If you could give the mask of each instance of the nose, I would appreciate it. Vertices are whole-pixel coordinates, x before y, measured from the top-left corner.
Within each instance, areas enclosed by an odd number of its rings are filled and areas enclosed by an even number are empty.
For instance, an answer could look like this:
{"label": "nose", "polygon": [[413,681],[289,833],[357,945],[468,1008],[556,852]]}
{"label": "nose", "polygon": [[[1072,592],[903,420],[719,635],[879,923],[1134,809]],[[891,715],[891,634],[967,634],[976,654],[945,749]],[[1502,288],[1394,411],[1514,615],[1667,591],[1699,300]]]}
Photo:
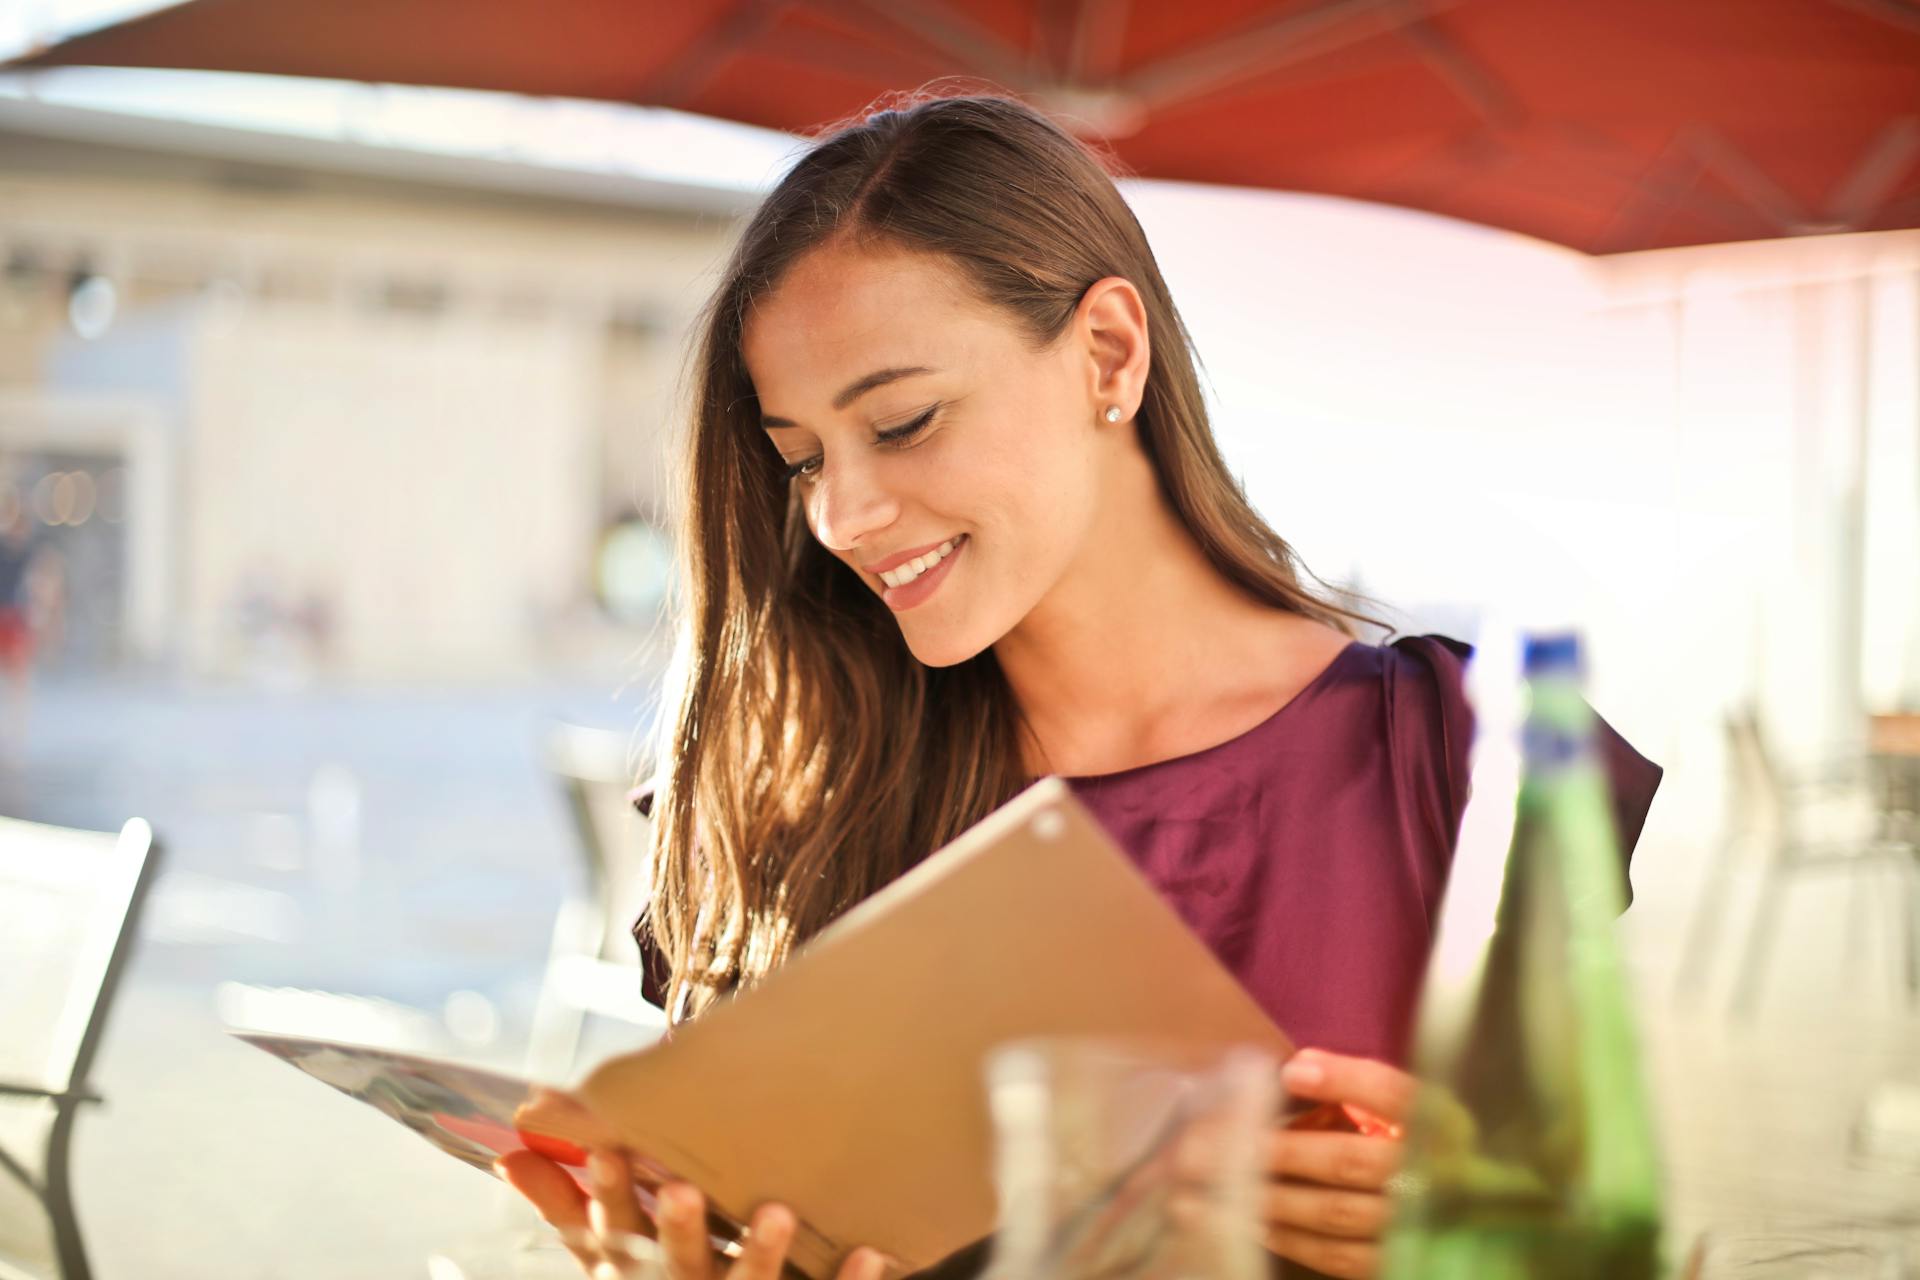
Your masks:
{"label": "nose", "polygon": [[889,526],[898,518],[900,503],[870,466],[846,462],[826,466],[806,499],[807,514],[815,536],[829,551],[849,553],[859,548],[863,540]]}

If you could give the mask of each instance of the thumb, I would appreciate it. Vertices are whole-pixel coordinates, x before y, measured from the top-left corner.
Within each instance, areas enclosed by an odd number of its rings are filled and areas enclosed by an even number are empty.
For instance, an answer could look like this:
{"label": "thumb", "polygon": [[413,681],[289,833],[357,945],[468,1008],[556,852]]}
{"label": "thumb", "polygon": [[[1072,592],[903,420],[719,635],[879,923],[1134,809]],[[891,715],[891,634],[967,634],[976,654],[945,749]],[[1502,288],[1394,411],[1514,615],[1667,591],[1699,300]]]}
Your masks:
{"label": "thumb", "polygon": [[1412,1076],[1386,1063],[1371,1059],[1345,1056],[1314,1049],[1302,1049],[1287,1061],[1281,1072],[1282,1085],[1294,1096],[1325,1102],[1350,1103],[1392,1122],[1403,1121],[1409,1113],[1416,1086]]}

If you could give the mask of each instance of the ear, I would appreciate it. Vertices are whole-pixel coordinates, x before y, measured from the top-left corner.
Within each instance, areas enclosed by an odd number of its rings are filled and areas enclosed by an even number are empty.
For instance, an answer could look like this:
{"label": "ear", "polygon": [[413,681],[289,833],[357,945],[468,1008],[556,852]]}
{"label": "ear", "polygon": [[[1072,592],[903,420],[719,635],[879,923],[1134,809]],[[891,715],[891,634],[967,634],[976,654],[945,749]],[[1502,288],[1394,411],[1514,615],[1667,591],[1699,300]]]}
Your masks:
{"label": "ear", "polygon": [[1075,331],[1087,361],[1087,390],[1091,416],[1105,426],[1104,412],[1108,405],[1118,405],[1122,412],[1121,423],[1131,421],[1144,397],[1144,387],[1150,364],[1150,343],[1147,314],[1140,294],[1132,282],[1121,276],[1105,276],[1085,291],[1075,315]]}

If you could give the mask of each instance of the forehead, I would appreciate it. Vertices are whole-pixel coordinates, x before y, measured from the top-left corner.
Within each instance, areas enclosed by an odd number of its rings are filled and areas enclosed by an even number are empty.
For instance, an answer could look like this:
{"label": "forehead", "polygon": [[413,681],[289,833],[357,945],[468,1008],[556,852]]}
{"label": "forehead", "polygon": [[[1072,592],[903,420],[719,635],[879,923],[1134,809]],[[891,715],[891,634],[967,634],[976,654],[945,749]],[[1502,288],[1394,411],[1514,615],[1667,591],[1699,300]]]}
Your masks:
{"label": "forehead", "polygon": [[798,260],[771,294],[757,303],[742,325],[742,355],[758,394],[806,396],[830,384],[835,391],[849,379],[886,365],[940,364],[948,358],[964,358],[964,348],[994,341],[995,317],[967,288],[956,267],[935,255],[826,246]]}

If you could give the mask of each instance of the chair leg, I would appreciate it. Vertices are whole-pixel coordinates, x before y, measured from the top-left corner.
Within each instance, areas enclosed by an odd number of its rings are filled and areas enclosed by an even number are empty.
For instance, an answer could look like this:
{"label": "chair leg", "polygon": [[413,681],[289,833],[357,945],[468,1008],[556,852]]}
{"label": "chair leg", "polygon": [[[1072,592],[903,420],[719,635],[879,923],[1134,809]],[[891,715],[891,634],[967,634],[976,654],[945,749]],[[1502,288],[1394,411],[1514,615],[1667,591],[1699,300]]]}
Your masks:
{"label": "chair leg", "polygon": [[1764,970],[1768,946],[1780,905],[1780,881],[1784,871],[1777,860],[1770,860],[1763,873],[1737,981],[1733,1004],[1734,1013],[1742,1017],[1750,1017],[1754,1010]]}
{"label": "chair leg", "polygon": [[1920,859],[1908,859],[1904,864],[1907,875],[1907,899],[1905,915],[1905,941],[1908,1002],[1920,1007]]}
{"label": "chair leg", "polygon": [[90,1269],[73,1204],[70,1177],[71,1129],[77,1113],[77,1102],[65,1102],[59,1105],[48,1138],[44,1199],[51,1222],[60,1270],[61,1280],[90,1280]]}
{"label": "chair leg", "polygon": [[1675,971],[1674,994],[1676,1001],[1682,1001],[1699,991],[1710,969],[1714,946],[1718,939],[1719,927],[1725,912],[1725,892],[1735,852],[1741,842],[1735,837],[1720,842],[1695,904]]}
{"label": "chair leg", "polygon": [[574,1066],[584,1028],[585,1012],[565,999],[556,984],[555,971],[557,963],[566,956],[598,953],[601,940],[601,918],[597,905],[584,899],[567,898],[557,912],[546,964],[530,1030],[526,1070],[534,1079],[551,1082],[569,1079]]}
{"label": "chair leg", "polygon": [[[1856,873],[1848,876],[1848,894],[1846,924],[1843,934],[1843,973],[1851,975],[1861,972],[1861,954],[1871,930],[1865,918],[1864,909],[1870,887],[1876,891],[1880,888],[1879,877],[1872,877],[1874,883],[1870,886],[1868,876]],[[1896,888],[1895,898],[1900,896]]]}

